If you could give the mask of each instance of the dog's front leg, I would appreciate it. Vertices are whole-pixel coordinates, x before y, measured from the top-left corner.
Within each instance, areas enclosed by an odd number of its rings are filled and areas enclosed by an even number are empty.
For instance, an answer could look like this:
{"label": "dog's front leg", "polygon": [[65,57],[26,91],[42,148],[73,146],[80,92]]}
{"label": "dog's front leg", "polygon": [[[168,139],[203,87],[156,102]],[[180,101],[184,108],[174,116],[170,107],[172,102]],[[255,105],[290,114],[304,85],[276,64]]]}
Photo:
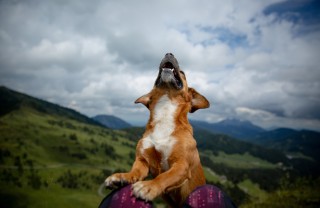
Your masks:
{"label": "dog's front leg", "polygon": [[133,184],[133,192],[135,196],[144,199],[144,200],[151,201],[158,196],[164,193],[180,186],[190,177],[189,164],[185,161],[181,161],[174,163],[168,171],[164,172],[156,177],[155,179],[146,181],[140,181]]}
{"label": "dog's front leg", "polygon": [[140,181],[144,179],[148,174],[149,170],[148,165],[144,158],[140,156],[137,156],[135,161],[130,172],[126,173],[116,173],[108,177],[105,181],[105,183],[106,187],[111,188],[116,188],[124,185],[125,184],[132,184],[138,181]]}

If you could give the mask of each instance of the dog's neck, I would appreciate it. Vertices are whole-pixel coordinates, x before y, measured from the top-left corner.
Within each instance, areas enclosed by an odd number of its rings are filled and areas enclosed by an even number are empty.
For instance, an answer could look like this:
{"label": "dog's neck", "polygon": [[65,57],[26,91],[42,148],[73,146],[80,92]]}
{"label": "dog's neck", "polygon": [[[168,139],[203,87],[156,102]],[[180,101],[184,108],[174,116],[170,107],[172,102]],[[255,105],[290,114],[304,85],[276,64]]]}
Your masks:
{"label": "dog's neck", "polygon": [[173,96],[169,93],[162,93],[158,95],[157,100],[150,110],[150,116],[147,129],[160,128],[167,129],[166,131],[171,134],[175,129],[177,125],[182,126],[187,126],[190,132],[192,130],[190,124],[189,124],[187,115],[190,107],[188,102],[185,101],[185,96],[183,95],[177,96]]}
{"label": "dog's neck", "polygon": [[164,125],[167,123],[170,124],[175,121],[175,116],[177,108],[177,103],[174,102],[169,99],[168,95],[164,94],[158,101],[153,111],[152,110],[153,118],[153,122],[156,123],[160,123]]}

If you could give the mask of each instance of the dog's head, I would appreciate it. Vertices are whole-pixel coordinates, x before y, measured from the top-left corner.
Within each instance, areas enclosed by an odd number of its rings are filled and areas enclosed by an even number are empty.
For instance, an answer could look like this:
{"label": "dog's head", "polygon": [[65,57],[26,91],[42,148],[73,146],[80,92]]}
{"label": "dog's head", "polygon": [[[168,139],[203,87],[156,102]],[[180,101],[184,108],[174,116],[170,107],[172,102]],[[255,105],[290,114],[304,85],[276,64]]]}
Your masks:
{"label": "dog's head", "polygon": [[160,63],[158,76],[157,77],[153,88],[151,92],[138,98],[134,103],[141,103],[145,105],[149,110],[159,97],[166,94],[172,99],[179,99],[179,103],[185,103],[189,105],[189,112],[194,113],[197,109],[208,108],[210,104],[206,98],[200,94],[194,89],[189,87],[188,86],[185,73],[180,69],[179,64],[177,60],[172,53],[167,53]]}

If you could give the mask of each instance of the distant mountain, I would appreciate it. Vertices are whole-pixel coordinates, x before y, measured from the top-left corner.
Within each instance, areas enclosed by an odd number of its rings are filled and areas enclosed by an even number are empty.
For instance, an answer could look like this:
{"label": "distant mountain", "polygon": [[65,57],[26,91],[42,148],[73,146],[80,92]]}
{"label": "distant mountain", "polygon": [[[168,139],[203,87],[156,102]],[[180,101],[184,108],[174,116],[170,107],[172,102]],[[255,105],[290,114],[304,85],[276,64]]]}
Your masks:
{"label": "distant mountain", "polygon": [[247,121],[241,121],[233,119],[228,119],[217,123],[210,123],[201,121],[197,121],[191,120],[190,122],[194,128],[196,133],[198,129],[199,130],[204,130],[208,131],[212,133],[219,133],[248,142],[254,143],[267,148],[281,151],[286,153],[289,155],[293,154],[297,155],[301,154],[305,156],[308,156],[320,162],[320,154],[317,152],[320,148],[320,133],[315,131],[303,130],[300,131],[286,128],[281,128],[269,131],[267,131]]}
{"label": "distant mountain", "polygon": [[133,127],[130,124],[123,120],[115,116],[109,115],[99,115],[92,117],[92,119],[109,128],[114,129],[120,129]]}
{"label": "distant mountain", "polygon": [[216,154],[220,151],[222,151],[228,154],[241,154],[248,153],[254,156],[268,161],[274,163],[282,162],[287,164],[288,160],[285,155],[281,151],[270,149],[268,149],[252,143],[235,139],[227,135],[223,134],[215,134],[202,129],[196,127],[194,130],[195,139],[197,140],[197,145],[200,150],[209,150]]}
{"label": "distant mountain", "polygon": [[215,123],[211,123],[200,121],[196,121],[194,120],[190,121],[193,126],[196,127],[207,130],[208,131],[214,133],[219,133],[224,134],[240,139],[245,139],[249,137],[252,137],[260,133],[264,132],[266,131],[262,128],[257,126],[248,121],[242,121],[234,119],[228,119]]}
{"label": "distant mountain", "polygon": [[301,153],[304,155],[309,156],[319,161],[320,161],[320,156],[319,152],[320,146],[320,133],[315,131],[303,130],[298,131],[296,130],[284,128],[280,128],[275,130],[263,132],[254,136],[248,140],[247,140],[266,147],[279,150],[285,152]]}
{"label": "distant mountain", "polygon": [[10,89],[0,85],[0,116],[4,115],[13,111],[18,110],[22,108],[26,108],[33,109],[37,111],[42,113],[65,117],[66,118],[75,120],[86,123],[91,124],[102,126],[101,124],[82,114],[72,109],[64,107],[36,98],[30,96]]}

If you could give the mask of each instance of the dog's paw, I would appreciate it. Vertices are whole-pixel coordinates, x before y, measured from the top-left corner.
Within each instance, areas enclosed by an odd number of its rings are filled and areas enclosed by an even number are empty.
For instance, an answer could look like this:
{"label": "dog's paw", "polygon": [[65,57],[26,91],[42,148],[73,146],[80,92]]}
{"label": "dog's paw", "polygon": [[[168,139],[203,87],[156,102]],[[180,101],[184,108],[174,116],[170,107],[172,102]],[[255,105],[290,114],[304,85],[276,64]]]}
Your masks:
{"label": "dog's paw", "polygon": [[135,183],[138,179],[137,177],[133,176],[129,173],[117,173],[108,177],[105,181],[105,186],[108,188],[114,189],[115,188],[121,187],[125,185]]}
{"label": "dog's paw", "polygon": [[160,186],[155,183],[151,180],[152,181],[139,181],[132,185],[133,194],[138,198],[140,198],[147,201],[151,201],[155,198],[160,195],[162,191],[161,190]]}
{"label": "dog's paw", "polygon": [[126,182],[121,178],[121,174],[117,173],[112,175],[107,178],[106,178],[105,182],[105,186],[108,188],[112,189],[117,188],[123,185]]}

